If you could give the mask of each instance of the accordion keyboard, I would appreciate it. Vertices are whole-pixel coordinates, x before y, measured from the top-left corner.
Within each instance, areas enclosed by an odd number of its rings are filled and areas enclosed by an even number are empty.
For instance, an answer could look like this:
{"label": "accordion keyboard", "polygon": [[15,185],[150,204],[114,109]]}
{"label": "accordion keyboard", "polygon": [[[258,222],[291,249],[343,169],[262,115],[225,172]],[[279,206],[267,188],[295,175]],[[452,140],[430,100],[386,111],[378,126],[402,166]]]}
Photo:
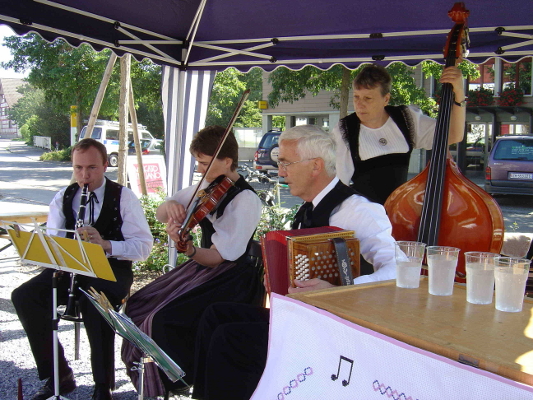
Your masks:
{"label": "accordion keyboard", "polygon": [[[293,249],[292,272],[291,270],[292,279],[305,280],[316,278],[322,279],[336,285],[340,285],[340,274],[337,263],[335,250],[333,245],[329,243],[313,244],[309,243],[303,244],[298,243],[294,245]],[[359,257],[358,246],[348,246],[348,252],[352,269],[358,269],[358,259]]]}

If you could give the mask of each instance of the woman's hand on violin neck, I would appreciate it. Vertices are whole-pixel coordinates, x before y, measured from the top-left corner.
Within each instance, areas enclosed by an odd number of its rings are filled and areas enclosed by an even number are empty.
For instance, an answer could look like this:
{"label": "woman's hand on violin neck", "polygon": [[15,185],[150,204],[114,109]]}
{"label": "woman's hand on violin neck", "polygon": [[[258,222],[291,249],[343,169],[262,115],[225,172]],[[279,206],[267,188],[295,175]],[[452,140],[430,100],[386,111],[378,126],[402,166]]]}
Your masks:
{"label": "woman's hand on violin neck", "polygon": [[177,223],[181,226],[186,216],[186,211],[184,206],[174,200],[168,200],[160,205],[156,212],[156,216],[159,221],[168,223],[171,222]]}

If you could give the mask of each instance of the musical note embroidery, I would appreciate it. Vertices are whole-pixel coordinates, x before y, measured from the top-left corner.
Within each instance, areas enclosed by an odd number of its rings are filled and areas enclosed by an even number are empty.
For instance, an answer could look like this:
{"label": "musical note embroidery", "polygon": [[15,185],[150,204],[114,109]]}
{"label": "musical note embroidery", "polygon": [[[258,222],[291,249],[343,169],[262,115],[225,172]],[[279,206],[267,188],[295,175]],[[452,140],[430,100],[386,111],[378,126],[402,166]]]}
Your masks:
{"label": "musical note embroidery", "polygon": [[346,387],[350,383],[353,366],[353,360],[349,359],[348,358],[341,355],[339,361],[338,369],[337,374],[332,374],[330,378],[334,381],[338,379],[341,368],[341,365],[343,361],[350,363],[350,368],[349,375],[347,381],[346,379],[342,380],[342,385]]}

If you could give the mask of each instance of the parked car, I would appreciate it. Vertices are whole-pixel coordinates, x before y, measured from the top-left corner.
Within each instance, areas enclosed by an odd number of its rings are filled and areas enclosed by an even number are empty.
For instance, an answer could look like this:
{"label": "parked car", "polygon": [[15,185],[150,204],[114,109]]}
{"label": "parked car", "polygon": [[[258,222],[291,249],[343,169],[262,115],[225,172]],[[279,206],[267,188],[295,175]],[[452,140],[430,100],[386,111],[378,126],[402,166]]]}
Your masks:
{"label": "parked car", "polygon": [[485,191],[491,194],[510,194],[514,195],[525,194],[533,195],[533,136],[507,136],[500,138],[496,141],[488,158],[485,180]]}
{"label": "parked car", "polygon": [[[97,120],[91,136],[92,138],[101,142],[106,146],[108,157],[109,166],[114,167],[118,166],[119,134],[119,123],[115,121]],[[143,154],[162,154],[162,140],[155,139],[145,126],[139,124],[138,127],[143,150]],[[128,131],[128,142],[129,144],[133,143],[133,131],[130,124]],[[82,128],[80,135],[80,140],[84,138],[88,126]],[[135,150],[132,151],[128,149],[128,153],[134,154]]]}
{"label": "parked car", "polygon": [[279,154],[279,147],[278,143],[281,132],[272,130],[264,134],[259,144],[254,157],[253,166],[255,169],[267,172],[273,172],[278,170],[277,162],[277,158]]}

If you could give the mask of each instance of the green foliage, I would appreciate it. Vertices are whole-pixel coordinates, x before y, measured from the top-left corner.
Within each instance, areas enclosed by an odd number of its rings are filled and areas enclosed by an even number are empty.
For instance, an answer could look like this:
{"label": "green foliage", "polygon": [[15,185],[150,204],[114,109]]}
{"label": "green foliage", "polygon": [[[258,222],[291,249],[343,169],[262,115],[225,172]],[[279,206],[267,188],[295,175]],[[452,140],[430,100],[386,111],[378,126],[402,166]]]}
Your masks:
{"label": "green foliage", "polygon": [[[340,90],[343,71],[345,67],[341,65],[336,65],[328,70],[323,71],[313,66],[307,66],[298,71],[292,71],[285,67],[278,68],[270,74],[269,81],[272,85],[272,91],[268,97],[268,102],[274,107],[278,106],[280,102],[287,102],[292,103],[300,99],[305,98],[306,94],[310,93],[315,97],[321,90],[325,90],[333,92],[332,99],[332,104],[338,106],[338,98]],[[359,69],[351,72],[352,78],[356,75]]]}
{"label": "green foliage", "polygon": [[285,123],[286,121],[285,116],[272,116],[272,127],[275,128],[282,130],[282,131],[285,130]]}
{"label": "green foliage", "polygon": [[[284,67],[276,69],[270,76],[269,80],[273,89],[268,98],[270,104],[275,107],[282,102],[292,103],[305,97],[307,93],[316,95],[323,89],[331,92],[330,106],[340,109],[340,94],[344,67],[339,64],[326,71],[322,71],[312,66],[308,66],[299,71],[292,71]],[[427,114],[431,116],[436,116],[436,103],[433,98],[428,98],[424,90],[418,87],[413,77],[414,68],[398,62],[386,67],[392,78],[391,105],[414,104],[418,106]],[[434,62],[435,66],[427,66],[426,70],[435,72],[443,68]],[[366,65],[362,65],[350,73],[352,81],[359,72]]]}
{"label": "green foliage", "polygon": [[467,106],[489,106],[494,104],[494,94],[492,90],[481,87],[476,90],[470,90],[468,93]]}
{"label": "green foliage", "polygon": [[432,117],[435,117],[437,112],[436,103],[433,98],[428,98],[423,88],[417,86],[413,76],[414,74],[414,68],[405,65],[405,64],[397,62],[389,65],[387,69],[392,79],[391,96],[390,105],[405,105],[413,104],[418,106],[426,114]]}
{"label": "green foliage", "polygon": [[263,206],[261,218],[254,236],[254,239],[258,240],[264,234],[270,231],[290,229],[290,224],[294,218],[294,217],[300,206],[299,204],[289,209],[276,206],[273,207]]}
{"label": "green foliage", "polygon": [[531,94],[531,79],[532,61],[525,61],[525,60],[518,63],[512,64],[506,64],[503,71],[503,75],[507,80],[518,84],[518,88],[525,94]]}
{"label": "green foliage", "polygon": [[56,150],[44,153],[40,156],[40,160],[43,161],[71,161],[71,155],[72,147],[68,147],[61,150]]}
{"label": "green foliage", "polygon": [[[83,44],[76,48],[72,47],[62,39],[49,43],[35,34],[29,34],[23,37],[13,36],[5,38],[4,43],[11,51],[13,60],[1,64],[6,67],[11,67],[19,72],[30,70],[27,81],[35,90],[41,90],[43,99],[33,103],[45,104],[49,109],[48,114],[61,115],[68,124],[59,124],[55,120],[57,133],[43,135],[50,136],[55,144],[55,136],[70,136],[70,106],[75,104],[78,108],[79,129],[91,109],[111,53],[108,49],[98,52],[94,51],[89,45]],[[132,59],[131,76],[136,105],[140,110],[138,120],[149,128],[156,137],[163,137],[163,118],[160,97],[161,67],[147,60],[140,62]],[[102,103],[98,117],[102,119],[116,120],[118,117],[120,84],[119,63],[116,63]],[[40,114],[36,112],[31,112],[27,117]],[[20,126],[27,122],[17,120]]]}
{"label": "green foliage", "polygon": [[233,68],[217,73],[214,82],[207,113],[206,121],[206,125],[217,125],[226,126],[234,113],[235,108],[243,93],[247,88],[251,89],[250,95],[245,103],[242,111],[234,124],[235,127],[260,127],[262,124],[262,117],[257,105],[257,101],[261,99],[262,93],[262,71],[258,68],[254,68],[245,74],[240,72]]}
{"label": "green foliage", "polygon": [[[164,268],[168,263],[168,235],[165,229],[167,224],[159,222],[156,218],[157,207],[165,201],[166,195],[161,189],[156,196],[141,196],[140,202],[143,209],[154,239],[153,247],[150,255],[148,259],[144,261],[135,263],[135,271],[146,271],[163,272]],[[189,258],[182,254],[178,254],[177,265],[184,263]],[[196,230],[191,231],[195,245],[199,245],[199,236]]]}
{"label": "green foliage", "polygon": [[[438,82],[441,76],[443,70],[443,66],[434,61],[425,61],[421,63],[422,67],[422,70],[426,78],[432,77]],[[479,67],[471,62],[467,60],[463,60],[458,66],[462,73],[465,78],[469,78],[470,80],[474,80],[480,77]]]}

